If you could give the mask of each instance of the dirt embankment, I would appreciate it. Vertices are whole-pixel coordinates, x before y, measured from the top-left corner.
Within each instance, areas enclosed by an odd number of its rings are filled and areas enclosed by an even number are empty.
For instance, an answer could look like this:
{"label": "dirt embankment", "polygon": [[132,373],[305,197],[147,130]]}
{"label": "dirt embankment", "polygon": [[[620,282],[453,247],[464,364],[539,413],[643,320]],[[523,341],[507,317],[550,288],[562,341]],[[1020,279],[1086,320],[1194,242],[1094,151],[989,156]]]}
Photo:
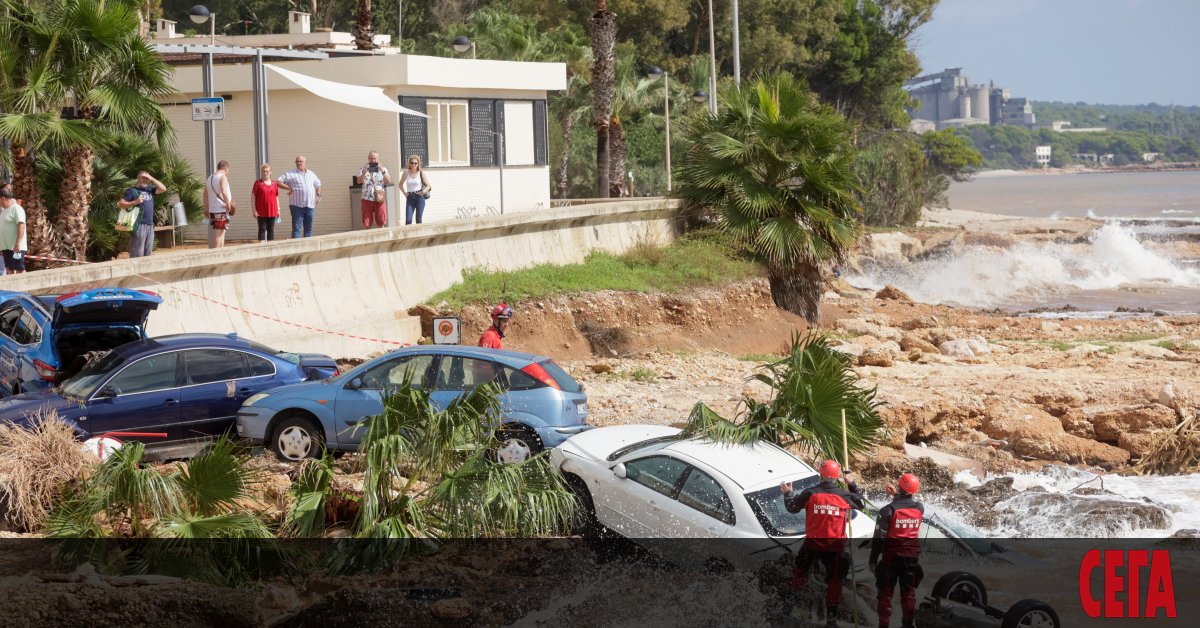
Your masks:
{"label": "dirt embankment", "polygon": [[[1147,452],[1157,430],[1173,427],[1200,407],[1200,380],[1194,374],[1200,359],[1200,317],[1158,317],[1129,320],[1053,321],[914,302],[898,291],[864,292],[835,280],[824,300],[821,327],[832,335],[838,347],[855,357],[864,380],[878,387],[889,438],[876,457],[897,456],[905,444],[924,444],[980,461],[991,471],[1033,468],[1050,461],[1112,469],[1125,469]],[[766,395],[766,389],[748,380],[765,354],[778,354],[786,348],[792,333],[806,329],[803,319],[775,308],[764,279],[697,291],[686,296],[604,292],[540,300],[520,306],[505,347],[553,356],[586,385],[597,425],[644,422],[669,424],[682,422],[698,400],[732,416],[743,394]],[[488,323],[483,305],[459,312],[467,341]]]}

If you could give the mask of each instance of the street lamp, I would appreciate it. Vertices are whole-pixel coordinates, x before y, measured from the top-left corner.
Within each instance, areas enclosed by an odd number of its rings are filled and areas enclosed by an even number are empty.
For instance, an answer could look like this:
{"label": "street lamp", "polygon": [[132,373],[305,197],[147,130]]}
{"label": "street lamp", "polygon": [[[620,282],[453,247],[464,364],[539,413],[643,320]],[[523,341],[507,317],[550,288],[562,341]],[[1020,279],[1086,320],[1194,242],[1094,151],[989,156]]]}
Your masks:
{"label": "street lamp", "polygon": [[667,187],[668,195],[672,190],[672,172],[670,146],[670,118],[669,95],[669,73],[657,66],[652,66],[647,72],[647,76],[652,79],[663,78],[664,92],[665,147],[665,160]]}
{"label": "street lamp", "polygon": [[210,23],[210,45],[215,46],[215,30],[216,14],[211,12],[205,5],[194,5],[189,12],[189,17],[192,22],[199,25],[205,23],[206,21]]}
{"label": "street lamp", "polygon": [[701,103],[708,101],[708,93],[704,90],[697,90],[693,92],[692,99],[694,102]]}
{"label": "street lamp", "polygon": [[469,48],[472,54],[472,59],[476,59],[476,46],[474,41],[463,35],[459,35],[453,40],[452,45],[455,50],[459,52],[464,52]]}

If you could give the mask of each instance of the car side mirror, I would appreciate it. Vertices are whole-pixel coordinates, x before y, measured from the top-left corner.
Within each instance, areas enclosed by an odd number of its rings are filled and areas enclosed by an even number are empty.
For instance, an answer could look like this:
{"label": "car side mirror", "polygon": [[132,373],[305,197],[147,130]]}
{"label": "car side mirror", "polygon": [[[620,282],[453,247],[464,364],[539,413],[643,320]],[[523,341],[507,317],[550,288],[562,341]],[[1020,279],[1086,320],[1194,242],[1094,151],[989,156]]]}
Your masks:
{"label": "car side mirror", "polygon": [[350,390],[360,390],[363,386],[363,382],[361,377],[355,377],[347,384],[346,388]]}
{"label": "car side mirror", "polygon": [[612,467],[612,471],[616,477],[624,479],[627,477],[627,471],[625,465],[622,463],[618,463]]}
{"label": "car side mirror", "polygon": [[118,396],[117,390],[109,386],[105,386],[98,391],[95,395],[95,399],[110,399],[114,398]]}

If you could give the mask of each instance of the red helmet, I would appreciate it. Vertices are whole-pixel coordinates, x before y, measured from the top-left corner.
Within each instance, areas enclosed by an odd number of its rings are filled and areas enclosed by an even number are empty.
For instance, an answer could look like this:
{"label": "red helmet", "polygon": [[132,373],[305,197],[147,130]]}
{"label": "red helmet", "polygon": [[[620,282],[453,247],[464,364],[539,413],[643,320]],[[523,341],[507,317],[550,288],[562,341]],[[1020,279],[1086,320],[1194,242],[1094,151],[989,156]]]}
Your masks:
{"label": "red helmet", "polygon": [[920,481],[916,475],[909,473],[905,473],[899,477],[897,484],[902,491],[909,494],[916,494],[920,488]]}
{"label": "red helmet", "polygon": [[491,317],[494,318],[507,319],[513,316],[513,309],[504,303],[500,303],[491,309]]}
{"label": "red helmet", "polygon": [[836,479],[840,477],[841,473],[841,469],[839,463],[832,459],[824,461],[819,470],[819,473],[822,478],[831,479]]}

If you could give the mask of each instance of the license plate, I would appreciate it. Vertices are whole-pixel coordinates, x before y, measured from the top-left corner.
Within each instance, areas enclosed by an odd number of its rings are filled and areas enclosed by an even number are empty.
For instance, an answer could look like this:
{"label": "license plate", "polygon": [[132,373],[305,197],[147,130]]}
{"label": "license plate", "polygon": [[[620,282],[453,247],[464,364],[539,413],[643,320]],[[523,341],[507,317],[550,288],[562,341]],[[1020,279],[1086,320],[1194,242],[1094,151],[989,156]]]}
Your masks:
{"label": "license plate", "polygon": [[586,415],[588,410],[587,403],[577,404],[577,413],[580,415]]}

